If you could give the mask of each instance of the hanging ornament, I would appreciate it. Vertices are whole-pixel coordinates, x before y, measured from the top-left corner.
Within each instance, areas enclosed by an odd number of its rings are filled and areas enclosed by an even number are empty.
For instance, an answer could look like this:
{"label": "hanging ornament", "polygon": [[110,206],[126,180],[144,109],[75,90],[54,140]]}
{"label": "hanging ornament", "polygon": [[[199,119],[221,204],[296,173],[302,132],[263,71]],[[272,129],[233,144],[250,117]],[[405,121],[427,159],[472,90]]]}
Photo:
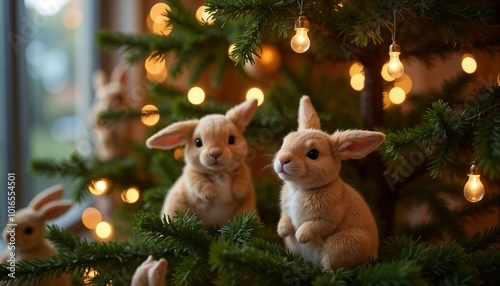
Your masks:
{"label": "hanging ornament", "polygon": [[464,195],[466,199],[470,202],[475,203],[479,201],[483,198],[484,194],[484,187],[480,179],[480,174],[478,166],[476,161],[472,161],[470,168],[470,171],[468,175],[469,178],[467,182],[464,187]]}
{"label": "hanging ornament", "polygon": [[389,62],[387,66],[387,71],[390,76],[394,78],[399,78],[404,72],[404,67],[402,63],[399,58],[401,51],[400,47],[396,42],[395,37],[396,39],[396,16],[397,8],[395,8],[394,11],[393,22],[392,39],[392,43],[389,48],[389,55],[390,57]]}
{"label": "hanging ornament", "polygon": [[297,53],[304,53],[309,49],[310,45],[310,40],[307,34],[309,30],[309,22],[303,11],[303,0],[300,3],[300,10],[299,17],[296,21],[294,25],[294,29],[296,33],[291,40],[291,48]]}

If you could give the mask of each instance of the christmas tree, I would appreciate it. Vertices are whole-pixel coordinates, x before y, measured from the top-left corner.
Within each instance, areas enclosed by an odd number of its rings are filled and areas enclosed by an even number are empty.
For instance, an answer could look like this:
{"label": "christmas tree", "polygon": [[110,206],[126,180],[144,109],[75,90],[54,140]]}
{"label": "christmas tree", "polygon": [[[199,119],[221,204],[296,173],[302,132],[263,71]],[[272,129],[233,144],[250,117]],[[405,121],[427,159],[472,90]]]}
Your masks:
{"label": "christmas tree", "polygon": [[[135,35],[101,31],[95,38],[104,49],[123,49],[130,64],[147,62],[168,64],[168,80],[150,77],[148,102],[157,107],[154,111],[117,108],[99,114],[97,126],[115,126],[127,120],[161,118],[148,132],[152,134],[171,123],[215,113],[223,113],[244,98],[231,95],[213,95],[214,99],[197,106],[185,99],[185,90],[175,82],[185,77],[189,86],[204,82],[213,93],[221,93],[235,83],[259,82],[265,88],[265,102],[260,106],[244,134],[251,149],[248,160],[252,166],[259,219],[252,213],[241,214],[220,228],[207,228],[194,216],[179,211],[173,219],[158,216],[166,192],[180,175],[184,164],[178,154],[182,150],[168,151],[148,150],[143,142],[131,142],[126,151],[112,158],[73,156],[64,162],[41,159],[32,162],[33,172],[75,178],[73,200],[80,201],[89,196],[89,186],[95,189],[102,177],[113,184],[107,194],[109,199],[132,187],[140,192],[141,202],[118,206],[116,220],[121,222],[124,239],[106,242],[90,241],[52,225],[45,235],[58,248],[59,254],[38,260],[28,260],[17,263],[16,276],[19,281],[37,280],[71,273],[75,279],[98,285],[128,285],[137,267],[150,255],[168,260],[167,282],[176,285],[292,284],[317,285],[377,284],[404,285],[495,285],[499,283],[500,235],[498,220],[474,235],[469,229],[474,220],[492,213],[498,217],[500,164],[500,89],[496,77],[476,77],[467,73],[444,79],[440,89],[409,96],[401,107],[386,102],[383,94],[399,80],[384,81],[381,72],[397,42],[404,63],[419,62],[429,67],[462,51],[486,52],[494,58],[500,50],[500,6],[494,1],[325,1],[205,0],[204,5],[209,17],[198,19],[182,0],[170,0],[161,12],[163,26],[159,33]],[[378,258],[352,268],[338,268],[328,272],[296,255],[287,252],[275,230],[280,217],[279,202],[280,182],[268,167],[272,160],[262,155],[276,153],[286,133],[296,129],[298,101],[303,94],[310,95],[326,132],[355,128],[381,131],[387,135],[384,144],[364,159],[343,162],[341,177],[363,195],[376,217],[381,240]],[[486,191],[480,202],[470,203],[464,199],[463,187],[473,160],[479,168]],[[364,79],[359,95],[350,89],[346,80],[331,79],[332,69],[345,69],[353,63],[357,64]],[[312,46],[304,53],[297,54],[289,47],[295,24],[298,29],[308,28]],[[407,209],[424,210],[424,219],[406,220]],[[2,266],[2,281],[9,281],[9,267]]]}

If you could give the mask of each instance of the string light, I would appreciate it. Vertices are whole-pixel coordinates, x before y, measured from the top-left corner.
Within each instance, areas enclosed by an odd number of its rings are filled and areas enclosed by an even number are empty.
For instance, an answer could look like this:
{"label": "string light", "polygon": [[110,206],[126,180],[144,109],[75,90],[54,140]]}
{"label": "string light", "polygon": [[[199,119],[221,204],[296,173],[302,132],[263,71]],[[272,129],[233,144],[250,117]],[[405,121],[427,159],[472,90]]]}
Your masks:
{"label": "string light", "polygon": [[394,78],[399,78],[404,72],[404,67],[402,63],[399,58],[399,56],[401,53],[400,47],[396,42],[395,37],[396,39],[396,16],[397,8],[394,9],[393,24],[392,39],[392,43],[389,48],[389,55],[390,57],[389,62],[387,66],[387,71],[390,76]]}
{"label": "string light", "polygon": [[264,94],[262,90],[256,87],[253,87],[248,90],[246,94],[246,98],[247,100],[252,99],[254,98],[258,100],[258,106],[259,106],[263,103],[264,99]]}
{"label": "string light", "polygon": [[92,180],[92,182],[88,185],[88,189],[92,194],[97,195],[101,195],[105,193],[108,189],[110,184],[110,181],[106,179],[100,179],[98,180]]}
{"label": "string light", "polygon": [[475,72],[477,68],[477,63],[473,55],[468,53],[467,53],[462,56],[462,60],[461,64],[463,71],[469,74],[471,74]]}
{"label": "string light", "polygon": [[307,18],[303,12],[303,0],[300,3],[300,10],[299,17],[296,21],[294,25],[294,29],[296,33],[291,40],[291,48],[297,53],[304,53],[309,49],[310,45],[310,40],[307,34],[309,30],[309,22]]}
{"label": "string light", "polygon": [[95,229],[95,233],[99,239],[100,238],[102,240],[106,240],[110,239],[113,233],[113,230],[112,225],[105,221],[102,221],[97,224]]}
{"label": "string light", "polygon": [[469,178],[467,182],[464,187],[464,195],[466,199],[470,202],[474,203],[478,202],[483,198],[484,194],[484,187],[480,179],[480,174],[478,166],[476,161],[471,162],[470,170],[468,176]]}
{"label": "string light", "polygon": [[203,89],[199,87],[194,87],[189,90],[187,95],[188,99],[189,102],[194,105],[198,105],[202,103],[205,99],[205,93]]}

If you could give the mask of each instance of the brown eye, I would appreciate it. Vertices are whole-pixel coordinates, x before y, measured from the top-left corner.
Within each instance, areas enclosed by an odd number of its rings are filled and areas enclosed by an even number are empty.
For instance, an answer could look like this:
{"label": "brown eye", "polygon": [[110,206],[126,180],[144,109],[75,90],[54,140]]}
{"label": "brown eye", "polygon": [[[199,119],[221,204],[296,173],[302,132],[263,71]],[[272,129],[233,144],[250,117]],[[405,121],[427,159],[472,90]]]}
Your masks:
{"label": "brown eye", "polygon": [[307,154],[306,156],[311,159],[314,160],[316,160],[319,156],[319,151],[316,149],[311,149]]}
{"label": "brown eye", "polygon": [[230,134],[228,141],[229,144],[232,145],[235,143],[235,136],[231,135]]}
{"label": "brown eye", "polygon": [[196,148],[197,147],[199,148],[203,146],[203,143],[201,139],[200,138],[196,138],[195,141]]}

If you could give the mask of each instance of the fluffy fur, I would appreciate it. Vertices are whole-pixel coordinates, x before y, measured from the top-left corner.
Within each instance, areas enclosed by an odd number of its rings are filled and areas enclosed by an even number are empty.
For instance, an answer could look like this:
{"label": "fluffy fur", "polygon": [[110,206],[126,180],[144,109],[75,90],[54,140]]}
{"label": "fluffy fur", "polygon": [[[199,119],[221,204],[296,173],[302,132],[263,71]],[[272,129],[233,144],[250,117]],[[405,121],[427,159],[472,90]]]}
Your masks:
{"label": "fluffy fur", "polygon": [[[61,200],[65,189],[61,185],[57,185],[43,191],[33,198],[27,207],[17,211],[15,217],[14,227],[7,225],[3,232],[3,237],[8,244],[11,236],[10,231],[15,227],[15,244],[16,262],[31,259],[41,258],[55,254],[57,251],[52,245],[44,236],[46,226],[45,222],[57,218],[71,208],[72,204],[71,200]],[[35,284],[41,286],[62,286],[71,285],[71,281],[69,275],[62,275],[61,277],[52,279],[45,279]],[[7,249],[2,255],[0,261],[2,263],[7,263],[11,250]]]}
{"label": "fluffy fur", "polygon": [[207,115],[198,120],[190,120],[174,123],[160,131],[148,139],[146,144],[149,148],[170,149],[185,145],[184,153],[185,165],[183,173],[171,188],[166,196],[161,215],[166,215],[172,218],[175,214],[175,210],[184,210],[194,214],[208,226],[222,226],[236,214],[246,211],[256,211],[255,194],[251,178],[251,172],[246,160],[248,149],[243,133],[246,127],[250,123],[257,106],[257,100],[248,100],[230,109],[225,115],[217,114]]}
{"label": "fluffy fur", "polygon": [[304,96],[301,100],[299,110],[299,130],[287,135],[273,162],[274,170],[284,182],[280,196],[281,216],[277,229],[279,236],[283,237],[289,250],[322,267],[327,270],[332,267],[354,267],[368,259],[377,257],[379,237],[375,221],[369,207],[360,194],[342,180],[339,176],[341,160],[362,158],[379,146],[385,138],[384,134],[377,132],[354,130],[338,131],[330,135],[320,130],[319,119],[308,97]]}
{"label": "fluffy fur", "polygon": [[136,270],[132,278],[131,286],[167,286],[165,281],[168,263],[163,257],[159,260],[153,260],[153,257],[150,255]]}
{"label": "fluffy fur", "polygon": [[93,84],[94,82],[95,96],[91,111],[91,123],[95,130],[95,150],[97,158],[103,161],[109,161],[119,159],[128,153],[129,143],[132,139],[132,122],[130,119],[120,120],[117,122],[104,122],[99,118],[103,113],[113,111],[128,111],[130,107],[126,99],[125,93],[127,79],[126,70],[124,66],[119,65],[114,69],[110,81],[104,71],[98,70],[94,73]]}

